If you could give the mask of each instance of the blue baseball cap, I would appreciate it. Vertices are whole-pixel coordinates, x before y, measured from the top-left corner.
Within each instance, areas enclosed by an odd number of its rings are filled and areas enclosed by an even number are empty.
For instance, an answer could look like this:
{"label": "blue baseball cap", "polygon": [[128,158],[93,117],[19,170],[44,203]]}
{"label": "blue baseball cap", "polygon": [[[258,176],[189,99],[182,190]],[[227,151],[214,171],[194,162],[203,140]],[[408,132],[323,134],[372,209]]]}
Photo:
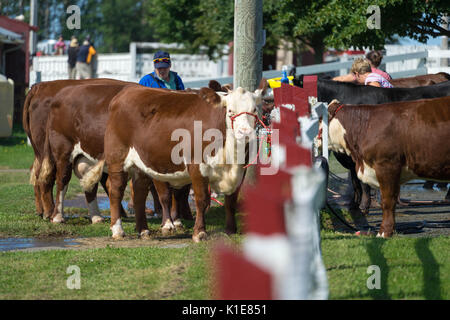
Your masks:
{"label": "blue baseball cap", "polygon": [[162,51],[158,51],[154,54],[154,58],[153,60],[155,69],[156,68],[167,68],[171,66],[171,62],[169,53]]}

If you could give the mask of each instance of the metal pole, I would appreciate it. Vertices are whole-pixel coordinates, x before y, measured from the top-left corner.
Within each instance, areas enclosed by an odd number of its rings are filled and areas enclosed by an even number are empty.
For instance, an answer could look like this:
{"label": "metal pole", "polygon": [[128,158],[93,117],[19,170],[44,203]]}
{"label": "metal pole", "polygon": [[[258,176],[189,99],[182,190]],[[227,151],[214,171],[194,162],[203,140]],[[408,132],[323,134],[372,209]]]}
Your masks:
{"label": "metal pole", "polygon": [[263,43],[262,20],[262,0],[235,0],[234,25],[234,76],[233,80],[234,88],[241,87],[247,90],[254,91],[258,86],[262,76],[262,47]]}
{"label": "metal pole", "polygon": [[[38,0],[31,0],[30,3],[30,25],[33,26],[37,26],[38,18]],[[35,31],[31,30],[30,32],[29,49],[30,55],[34,54],[36,51],[36,35]]]}
{"label": "metal pole", "polygon": [[[448,37],[446,36],[442,36],[441,49],[444,50],[448,50]],[[442,28],[448,30],[448,16],[443,17],[444,22],[445,21],[442,25]],[[441,67],[448,67],[448,58],[441,58]]]}

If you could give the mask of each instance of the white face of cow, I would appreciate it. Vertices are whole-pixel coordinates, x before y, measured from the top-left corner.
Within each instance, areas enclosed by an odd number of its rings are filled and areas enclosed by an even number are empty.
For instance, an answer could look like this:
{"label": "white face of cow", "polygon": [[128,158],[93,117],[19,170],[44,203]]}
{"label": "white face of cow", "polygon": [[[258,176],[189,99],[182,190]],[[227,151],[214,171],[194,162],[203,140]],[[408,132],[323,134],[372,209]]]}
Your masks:
{"label": "white face of cow", "polygon": [[257,120],[256,117],[259,114],[262,101],[261,94],[262,91],[259,89],[254,92],[255,93],[247,91],[240,87],[235,90],[230,92],[226,95],[221,96],[222,102],[226,105],[227,113],[226,121],[227,123],[227,128],[233,130],[234,137],[238,140],[240,140],[250,136],[254,133],[255,125]]}

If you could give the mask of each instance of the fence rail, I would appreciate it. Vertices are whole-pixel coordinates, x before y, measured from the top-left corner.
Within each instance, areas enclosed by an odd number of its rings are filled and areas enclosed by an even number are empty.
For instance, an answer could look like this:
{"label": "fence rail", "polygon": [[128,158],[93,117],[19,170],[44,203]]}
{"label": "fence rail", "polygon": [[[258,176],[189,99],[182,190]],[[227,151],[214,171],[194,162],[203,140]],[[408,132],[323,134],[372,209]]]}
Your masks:
{"label": "fence rail", "polygon": [[[441,66],[441,58],[450,58],[450,50],[440,50],[436,47],[387,46],[387,54],[383,59],[383,66],[394,79],[430,73],[445,72],[450,73],[450,67]],[[215,62],[208,59],[206,55],[172,54],[173,69],[179,73],[187,87],[196,88],[207,86],[212,78],[222,84],[233,83],[233,76],[227,76],[228,56],[223,57]],[[153,70],[152,54],[146,53],[137,54],[135,46],[130,46],[130,53],[114,54],[99,54],[97,66],[97,77],[110,78],[137,82],[144,75]],[[40,80],[45,81],[61,79],[67,79],[68,75],[67,68],[67,56],[46,56],[33,58],[33,72],[40,72]],[[334,62],[297,67],[295,73],[306,75],[333,72],[342,74],[348,72],[352,64],[352,60],[347,61]],[[263,77],[268,78],[278,77],[282,74],[279,70],[263,71]],[[32,74],[31,79],[36,79]]]}
{"label": "fence rail", "polygon": [[[450,50],[425,49],[421,49],[421,51],[387,55],[383,59],[383,65],[394,79],[399,78],[426,74],[430,73],[445,72],[450,73],[450,67],[444,67],[440,66],[440,62],[431,64],[434,67],[428,67],[427,64],[430,59],[450,58]],[[302,74],[307,75],[332,72],[348,73],[352,65],[353,61],[345,61],[341,62],[334,62],[297,67],[296,74]],[[204,80],[193,81],[185,83],[187,87],[195,88],[207,86],[210,79],[202,79]],[[262,76],[268,79],[281,76],[280,70],[264,71]],[[223,77],[214,79],[222,84],[233,83],[233,77]]]}

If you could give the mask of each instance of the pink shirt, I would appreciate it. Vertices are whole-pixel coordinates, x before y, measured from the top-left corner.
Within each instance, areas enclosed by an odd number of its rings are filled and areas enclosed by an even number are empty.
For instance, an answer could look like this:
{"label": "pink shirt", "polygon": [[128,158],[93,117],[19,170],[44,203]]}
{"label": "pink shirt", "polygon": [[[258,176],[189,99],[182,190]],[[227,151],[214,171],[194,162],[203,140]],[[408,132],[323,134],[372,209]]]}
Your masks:
{"label": "pink shirt", "polygon": [[392,84],[390,82],[380,75],[376,73],[370,73],[367,77],[365,81],[365,85],[366,85],[371,82],[379,82],[382,88],[393,88]]}
{"label": "pink shirt", "polygon": [[373,73],[376,73],[380,75],[386,79],[387,81],[391,81],[392,80],[391,76],[387,73],[379,69],[373,67],[371,68]]}

